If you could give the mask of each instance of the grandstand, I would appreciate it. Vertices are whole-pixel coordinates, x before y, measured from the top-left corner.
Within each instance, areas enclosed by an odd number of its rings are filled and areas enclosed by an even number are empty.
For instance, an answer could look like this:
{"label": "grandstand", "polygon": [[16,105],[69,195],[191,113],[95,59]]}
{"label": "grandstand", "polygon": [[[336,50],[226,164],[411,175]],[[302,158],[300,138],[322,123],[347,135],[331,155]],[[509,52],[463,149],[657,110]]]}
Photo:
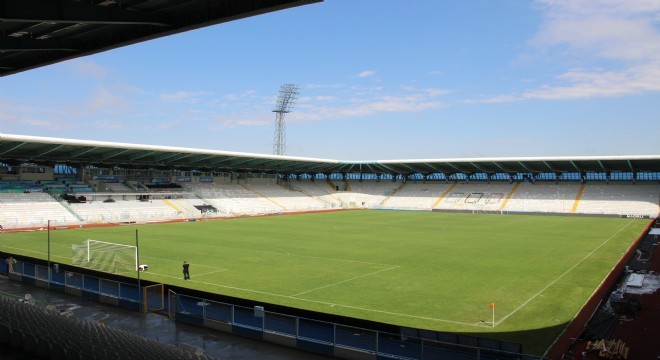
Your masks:
{"label": "grandstand", "polygon": [[[36,228],[44,227],[49,219],[55,226],[106,223],[140,223],[215,217],[225,217],[358,208],[433,211],[455,211],[509,213],[544,213],[625,216],[652,218],[658,216],[660,184],[578,184],[574,183],[558,184],[478,184],[451,184],[428,182],[363,182],[350,186],[350,190],[331,191],[332,183],[302,181],[287,185],[274,178],[245,183],[232,183],[221,180],[213,183],[183,183],[181,193],[150,191],[87,193],[83,201],[71,194],[49,191],[48,187],[33,188],[34,192],[24,193],[0,193],[2,225],[5,229]],[[202,210],[206,206],[210,211]]]}
{"label": "grandstand", "polygon": [[[108,223],[141,223],[216,217],[227,217],[345,209],[384,209],[502,213],[539,213],[642,217],[657,218],[660,204],[660,186],[657,169],[658,157],[598,158],[584,160],[585,166],[577,172],[559,172],[550,180],[539,172],[511,173],[507,172],[465,176],[457,172],[449,173],[441,171],[448,161],[466,163],[462,160],[437,160],[434,164],[439,171],[433,174],[407,173],[344,173],[345,164],[331,160],[286,158],[274,156],[267,160],[252,154],[231,154],[242,157],[242,163],[260,160],[262,168],[251,166],[249,170],[223,162],[223,169],[204,168],[167,171],[143,169],[139,170],[119,169],[122,159],[108,168],[88,167],[85,158],[76,158],[77,166],[41,166],[29,163],[16,166],[3,165],[0,170],[0,212],[4,229],[41,228],[49,221],[56,226]],[[96,153],[111,152],[121,145],[138,153],[144,145],[112,144],[83,141],[1,135],[2,144],[23,143],[23,149],[4,153],[3,160],[12,163],[14,158],[33,157],[42,147],[54,142],[68,145],[61,161],[72,161],[65,156],[73,149],[95,147]],[[470,159],[470,164],[476,161],[498,165],[525,162],[528,169],[541,162],[574,161],[569,159]],[[152,150],[155,155],[174,151],[207,154],[222,159],[230,154],[193,149],[176,149],[162,147]],[[587,180],[595,174],[589,171],[590,162],[611,163],[613,167],[603,172],[599,180]],[[309,170],[320,166],[330,169],[320,173]],[[282,169],[272,169],[274,162]]]}

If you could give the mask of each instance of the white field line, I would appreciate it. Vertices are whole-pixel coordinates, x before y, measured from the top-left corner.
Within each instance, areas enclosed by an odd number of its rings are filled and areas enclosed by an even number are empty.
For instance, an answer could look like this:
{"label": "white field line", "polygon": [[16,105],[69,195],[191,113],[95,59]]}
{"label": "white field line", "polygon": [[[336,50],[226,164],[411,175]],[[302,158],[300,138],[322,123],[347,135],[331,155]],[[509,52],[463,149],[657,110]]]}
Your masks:
{"label": "white field line", "polygon": [[[32,250],[19,247],[6,246],[2,245],[4,246],[0,246],[2,248],[12,249],[19,250],[27,252],[34,253],[41,255],[45,255],[47,256],[48,254],[42,251]],[[64,259],[71,260],[71,257],[62,256],[53,254],[51,254],[51,258],[54,257],[62,258]]]}
{"label": "white field line", "polygon": [[220,272],[226,271],[229,269],[219,268],[219,270],[217,270],[209,272],[198,274],[194,275],[197,276],[202,276],[206,275]]}
{"label": "white field line", "polygon": [[[140,261],[147,259],[151,259],[166,262],[178,263],[181,264],[182,262],[178,260],[174,260],[161,258],[144,256],[140,256]],[[213,266],[195,263],[195,267],[203,267],[207,268],[216,269],[229,270],[224,268],[220,268]]]}
{"label": "white field line", "polygon": [[300,295],[308,293],[326,288],[337,285],[352,281],[379,273],[395,269],[401,267],[399,266],[394,266],[389,268],[383,269],[362,275],[341,281],[323,286],[312,289],[305,291],[292,295],[290,296],[292,297],[296,297]]}
{"label": "white field line", "polygon": [[633,222],[629,222],[618,230],[618,231],[608,238],[602,243],[586,255],[580,260],[557,278],[551,282],[530,298],[515,309],[512,312],[505,316],[495,323],[496,327],[525,306],[549,288],[560,280],[578,266],[611,240],[632,223]]}
{"label": "white field line", "polygon": [[[175,279],[182,279],[182,276],[176,276],[168,275],[160,273],[149,271],[149,273],[159,276]],[[215,271],[199,274],[193,274],[195,277],[212,274],[212,273],[216,273],[228,270],[226,269],[223,269]],[[199,281],[191,280],[189,281],[194,282],[195,282],[203,284],[207,284],[207,283]],[[220,286],[222,285],[218,285],[216,286]]]}
{"label": "white field line", "polygon": [[281,252],[262,250],[258,250],[241,248],[221,245],[219,247],[250,252],[255,252],[288,256],[292,256],[296,257],[313,259],[330,261],[334,261],[352,263],[371,265],[386,266],[398,266],[393,264],[378,263],[353,260],[335,258],[319,257],[317,256],[301,255],[289,252]]}
{"label": "white field line", "polygon": [[[308,299],[287,295],[278,294],[250,289],[212,283],[195,280],[188,280],[191,282],[216,287],[230,289],[247,292],[295,300],[326,305],[332,307],[341,307],[369,312],[385,314],[410,318],[421,319],[431,321],[449,323],[474,327],[483,327],[483,324],[475,324],[449,320],[399,313],[347,305]],[[157,275],[175,279],[181,279],[181,277],[153,273]]]}

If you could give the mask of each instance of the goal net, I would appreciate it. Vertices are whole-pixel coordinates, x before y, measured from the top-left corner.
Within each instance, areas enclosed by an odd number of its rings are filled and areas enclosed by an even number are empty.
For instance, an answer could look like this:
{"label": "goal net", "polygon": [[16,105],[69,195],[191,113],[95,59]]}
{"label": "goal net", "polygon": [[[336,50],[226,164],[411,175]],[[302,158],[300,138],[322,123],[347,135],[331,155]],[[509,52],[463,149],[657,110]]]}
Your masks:
{"label": "goal net", "polygon": [[72,264],[96,270],[117,274],[138,271],[137,249],[136,246],[127,245],[88,239],[81,245],[72,245],[73,257]]}

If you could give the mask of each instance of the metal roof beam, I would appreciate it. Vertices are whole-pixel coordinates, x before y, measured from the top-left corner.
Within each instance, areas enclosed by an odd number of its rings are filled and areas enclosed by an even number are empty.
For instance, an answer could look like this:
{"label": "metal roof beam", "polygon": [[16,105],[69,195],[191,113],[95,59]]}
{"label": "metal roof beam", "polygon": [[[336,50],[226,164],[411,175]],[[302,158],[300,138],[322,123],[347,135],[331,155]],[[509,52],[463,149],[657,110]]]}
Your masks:
{"label": "metal roof beam", "polygon": [[548,167],[549,170],[555,173],[557,173],[557,170],[551,166],[550,165],[547,161],[543,161],[542,163],[547,167]]}
{"label": "metal roof beam", "polygon": [[165,22],[165,17],[133,10],[127,10],[114,6],[101,6],[73,0],[23,0],[19,1],[9,0],[0,0],[0,22],[52,23],[59,24],[65,23],[86,24],[121,25],[132,25],[171,26]]}
{"label": "metal roof beam", "polygon": [[468,162],[469,164],[473,166],[477,169],[483,173],[488,173],[487,171],[481,168],[474,163],[472,162]]}
{"label": "metal roof beam", "polygon": [[221,164],[225,163],[230,162],[230,166],[245,164],[253,159],[245,158],[244,157],[243,161],[232,162],[240,158],[233,157],[225,158],[220,157],[218,161],[212,162],[208,163],[210,164],[204,165],[207,167],[211,167],[218,166]]}
{"label": "metal roof beam", "polygon": [[33,155],[35,157],[43,156],[55,150],[64,146],[63,144],[55,144],[44,147],[43,149],[40,149],[40,152]]}
{"label": "metal roof beam", "polygon": [[72,41],[62,41],[55,39],[37,39],[26,37],[20,37],[18,38],[6,36],[0,36],[0,51],[3,52],[32,51],[65,51],[74,52],[80,50],[74,46]]}
{"label": "metal roof beam", "polygon": [[155,158],[150,160],[151,162],[156,163],[178,156],[182,153],[178,152],[166,152],[159,156],[155,157]]}
{"label": "metal roof beam", "polygon": [[504,173],[509,174],[510,172],[511,171],[507,169],[500,165],[499,162],[493,162],[493,164],[497,167]]}
{"label": "metal roof beam", "polygon": [[216,156],[217,155],[198,155],[197,158],[192,159],[187,162],[192,165],[198,163],[212,158]]}
{"label": "metal roof beam", "polygon": [[157,151],[144,151],[144,152],[136,154],[136,155],[127,157],[129,162],[130,162],[146,157],[155,153]]}
{"label": "metal roof beam", "polygon": [[96,147],[84,147],[77,149],[62,157],[69,157],[74,158],[80,156],[81,156],[98,148]]}
{"label": "metal roof beam", "polygon": [[0,155],[6,154],[26,144],[25,142],[21,142],[17,143],[9,143],[5,146],[0,146]]}
{"label": "metal roof beam", "polygon": [[525,165],[522,161],[518,161],[518,165],[519,163],[528,173],[532,173],[532,171],[526,166]]}
{"label": "metal roof beam", "polygon": [[182,153],[177,157],[169,158],[168,157],[167,162],[173,162],[181,160],[191,156],[193,156],[196,154],[188,153]]}
{"label": "metal roof beam", "polygon": [[457,167],[453,165],[449,162],[444,163],[455,170],[457,170],[455,171],[459,173],[463,173],[465,172],[461,170]]}
{"label": "metal roof beam", "polygon": [[104,161],[117,156],[119,155],[127,152],[131,150],[129,149],[117,149],[102,154],[102,155],[99,156],[98,160]]}
{"label": "metal roof beam", "polygon": [[578,173],[581,173],[581,169],[575,164],[573,160],[570,160],[569,163],[575,168]]}

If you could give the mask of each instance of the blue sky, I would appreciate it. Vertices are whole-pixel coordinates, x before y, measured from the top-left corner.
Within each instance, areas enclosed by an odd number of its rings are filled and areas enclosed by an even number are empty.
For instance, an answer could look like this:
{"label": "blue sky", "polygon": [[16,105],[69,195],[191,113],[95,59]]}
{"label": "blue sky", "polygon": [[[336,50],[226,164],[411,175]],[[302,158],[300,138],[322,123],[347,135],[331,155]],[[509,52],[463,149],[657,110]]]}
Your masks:
{"label": "blue sky", "polygon": [[287,155],[346,160],[365,160],[513,156],[660,155],[660,2],[656,0],[473,0],[461,1],[327,0],[322,3],[262,15],[134,45],[9,76],[0,79],[0,133],[136,143],[272,154],[275,115],[271,112],[282,83],[299,84],[301,94],[287,120]]}

